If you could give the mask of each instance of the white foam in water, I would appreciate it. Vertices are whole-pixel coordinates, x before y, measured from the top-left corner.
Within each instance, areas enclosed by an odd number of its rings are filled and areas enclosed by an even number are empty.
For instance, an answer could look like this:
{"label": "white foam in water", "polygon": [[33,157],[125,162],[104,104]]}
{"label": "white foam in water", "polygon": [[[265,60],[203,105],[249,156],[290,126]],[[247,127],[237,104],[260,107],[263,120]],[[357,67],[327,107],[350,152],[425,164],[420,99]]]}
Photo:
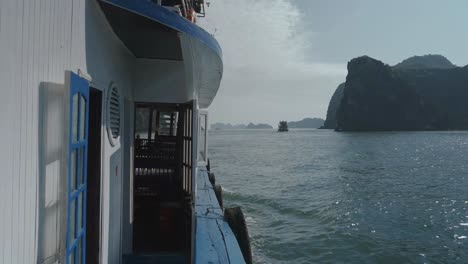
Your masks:
{"label": "white foam in water", "polygon": [[249,216],[248,215],[245,219],[247,223],[256,223],[256,220],[253,218]]}
{"label": "white foam in water", "polygon": [[458,225],[463,226],[468,226],[468,223],[461,223]]}
{"label": "white foam in water", "polygon": [[224,192],[232,194],[235,192],[224,187],[222,187],[223,192]]}

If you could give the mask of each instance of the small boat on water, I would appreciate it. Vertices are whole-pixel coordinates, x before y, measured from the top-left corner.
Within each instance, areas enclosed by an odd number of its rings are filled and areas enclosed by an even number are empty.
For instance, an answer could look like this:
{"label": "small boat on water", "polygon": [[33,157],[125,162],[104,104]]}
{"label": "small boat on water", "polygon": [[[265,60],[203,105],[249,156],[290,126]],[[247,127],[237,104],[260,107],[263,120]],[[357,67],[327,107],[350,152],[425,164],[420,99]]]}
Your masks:
{"label": "small boat on water", "polygon": [[0,5],[0,79],[2,83],[0,102],[1,116],[0,165],[2,169],[0,191],[0,263],[139,263],[251,263],[251,253],[242,212],[238,208],[223,210],[219,184],[215,184],[214,176],[210,171],[207,146],[208,116],[206,109],[216,96],[223,73],[222,50],[215,38],[196,24],[197,17],[205,15],[204,0],[83,0],[49,1],[3,0]]}
{"label": "small boat on water", "polygon": [[287,132],[289,131],[287,121],[280,121],[278,125],[278,130],[276,131],[281,132]]}

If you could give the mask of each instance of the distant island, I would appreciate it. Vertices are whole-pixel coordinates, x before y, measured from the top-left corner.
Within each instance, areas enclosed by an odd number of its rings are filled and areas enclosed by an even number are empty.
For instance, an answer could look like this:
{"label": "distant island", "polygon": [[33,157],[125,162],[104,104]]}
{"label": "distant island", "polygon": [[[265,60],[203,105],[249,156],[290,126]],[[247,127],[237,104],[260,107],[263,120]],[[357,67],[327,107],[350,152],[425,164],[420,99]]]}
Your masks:
{"label": "distant island", "polygon": [[468,130],[468,66],[458,67],[441,55],[412,56],[394,66],[390,66],[367,56],[355,58],[348,63],[348,74],[345,82],[338,87],[331,99],[327,113],[327,118],[323,127],[343,131],[387,131],[410,130]]}
{"label": "distant island", "polygon": [[271,125],[262,123],[257,124],[251,123],[247,124],[249,125],[241,124],[237,124],[233,125],[229,123],[225,123],[218,122],[211,124],[210,128],[212,129],[210,130],[226,130],[245,129],[271,129],[273,128]]}
{"label": "distant island", "polygon": [[[235,124],[235,125],[228,123],[217,122],[210,125],[211,130],[224,130],[247,129],[274,129],[271,125],[264,123],[254,124],[252,122],[246,125],[244,124]],[[321,128],[324,124],[325,120],[318,118],[305,118],[299,121],[295,121],[287,122],[288,128]]]}
{"label": "distant island", "polygon": [[224,123],[219,122],[211,124],[210,128],[213,130],[226,130],[241,129],[245,129],[247,126],[243,124],[237,124],[233,125],[229,123]]}
{"label": "distant island", "polygon": [[291,121],[287,123],[289,128],[319,128],[323,126],[324,124],[324,120],[320,118],[305,118],[300,121]]}
{"label": "distant island", "polygon": [[259,124],[249,123],[246,128],[249,129],[270,129],[274,128],[272,126],[268,124],[264,124],[260,123]]}

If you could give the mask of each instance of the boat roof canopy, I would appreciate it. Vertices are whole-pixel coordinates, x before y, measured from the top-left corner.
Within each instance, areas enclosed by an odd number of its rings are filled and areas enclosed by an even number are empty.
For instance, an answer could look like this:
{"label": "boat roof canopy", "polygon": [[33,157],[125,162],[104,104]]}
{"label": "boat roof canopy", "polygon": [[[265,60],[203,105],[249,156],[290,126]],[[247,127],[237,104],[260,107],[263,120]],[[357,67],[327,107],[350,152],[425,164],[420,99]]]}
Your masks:
{"label": "boat roof canopy", "polygon": [[137,58],[169,59],[174,60],[182,60],[182,54],[180,42],[177,33],[184,33],[200,41],[221,57],[222,53],[221,47],[213,36],[198,26],[182,16],[163,7],[149,0],[100,0],[101,6],[109,22],[118,36]]}

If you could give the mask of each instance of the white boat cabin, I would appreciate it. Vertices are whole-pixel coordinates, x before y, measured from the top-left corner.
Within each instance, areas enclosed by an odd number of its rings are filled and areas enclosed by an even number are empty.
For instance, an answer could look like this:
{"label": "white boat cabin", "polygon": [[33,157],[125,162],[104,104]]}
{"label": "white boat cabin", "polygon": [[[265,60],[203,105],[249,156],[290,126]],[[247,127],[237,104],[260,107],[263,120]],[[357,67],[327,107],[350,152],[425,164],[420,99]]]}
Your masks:
{"label": "white boat cabin", "polygon": [[197,167],[205,165],[207,157],[206,142],[207,120],[206,112],[200,110],[209,106],[217,93],[223,72],[221,49],[214,38],[194,23],[197,16],[204,15],[203,0],[1,0],[0,5],[0,78],[1,82],[0,111],[1,118],[0,157],[1,178],[0,191],[0,263],[128,263],[126,256],[158,252],[162,254],[153,263],[163,263],[166,256],[183,263],[196,263],[194,217]]}

